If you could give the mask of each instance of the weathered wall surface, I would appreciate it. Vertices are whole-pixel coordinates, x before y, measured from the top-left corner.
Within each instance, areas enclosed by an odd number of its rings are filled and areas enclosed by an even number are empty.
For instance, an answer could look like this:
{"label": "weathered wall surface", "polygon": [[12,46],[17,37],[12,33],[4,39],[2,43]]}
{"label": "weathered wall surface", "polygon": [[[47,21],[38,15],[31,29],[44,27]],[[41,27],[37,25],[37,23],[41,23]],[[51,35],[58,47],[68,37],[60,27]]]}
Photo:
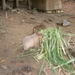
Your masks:
{"label": "weathered wall surface", "polygon": [[61,1],[62,0],[31,0],[32,4],[32,6],[38,9],[39,10],[54,10],[61,9],[62,8]]}
{"label": "weathered wall surface", "polygon": [[55,10],[63,8],[62,7],[61,0],[45,0],[47,1],[46,4],[46,10]]}

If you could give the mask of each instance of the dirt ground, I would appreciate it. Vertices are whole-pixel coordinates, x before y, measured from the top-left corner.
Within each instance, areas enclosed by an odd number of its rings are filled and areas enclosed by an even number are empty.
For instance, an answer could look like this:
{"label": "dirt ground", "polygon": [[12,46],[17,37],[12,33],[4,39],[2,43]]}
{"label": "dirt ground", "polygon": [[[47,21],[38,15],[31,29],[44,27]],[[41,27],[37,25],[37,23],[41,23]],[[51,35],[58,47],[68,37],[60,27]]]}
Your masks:
{"label": "dirt ground", "polygon": [[[23,40],[25,36],[32,34],[33,30],[33,27],[42,23],[43,24],[47,26],[48,27],[53,27],[56,23],[61,21],[62,20],[66,20],[70,22],[70,25],[66,27],[61,26],[63,25],[58,26],[64,34],[65,33],[70,33],[74,34],[75,32],[75,2],[74,2],[71,0],[69,1],[64,3],[63,1],[62,3],[62,7],[63,13],[57,14],[49,14],[42,12],[40,12],[32,13],[25,8],[20,7],[20,8],[19,12],[15,12],[11,13],[13,12],[7,10],[7,11],[0,10],[0,75],[38,75],[39,69],[42,63],[42,60],[41,60],[38,62],[35,61],[31,56],[27,56],[22,58],[17,59],[16,56],[20,54],[21,54],[21,53],[23,49],[24,48],[20,48],[18,51],[14,52],[15,48],[19,45],[21,45],[22,41]],[[73,41],[75,45],[75,37],[72,37],[72,43]],[[49,73],[46,74],[48,75],[52,75],[50,71]],[[42,75],[46,75],[43,71]],[[62,73],[59,75],[65,75],[64,73],[62,74]]]}

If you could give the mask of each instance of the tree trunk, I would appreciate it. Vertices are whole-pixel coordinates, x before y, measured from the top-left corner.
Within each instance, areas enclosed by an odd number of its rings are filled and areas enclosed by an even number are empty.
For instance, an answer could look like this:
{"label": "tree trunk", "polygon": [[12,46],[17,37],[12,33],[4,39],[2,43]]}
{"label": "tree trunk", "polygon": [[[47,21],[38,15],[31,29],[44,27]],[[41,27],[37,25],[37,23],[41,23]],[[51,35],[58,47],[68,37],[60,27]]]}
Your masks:
{"label": "tree trunk", "polygon": [[13,8],[18,8],[19,6],[19,0],[14,0],[13,3]]}
{"label": "tree trunk", "polygon": [[6,1],[5,0],[1,0],[1,5],[3,10],[7,9],[6,8]]}
{"label": "tree trunk", "polygon": [[31,10],[31,0],[27,0],[27,9],[30,10]]}

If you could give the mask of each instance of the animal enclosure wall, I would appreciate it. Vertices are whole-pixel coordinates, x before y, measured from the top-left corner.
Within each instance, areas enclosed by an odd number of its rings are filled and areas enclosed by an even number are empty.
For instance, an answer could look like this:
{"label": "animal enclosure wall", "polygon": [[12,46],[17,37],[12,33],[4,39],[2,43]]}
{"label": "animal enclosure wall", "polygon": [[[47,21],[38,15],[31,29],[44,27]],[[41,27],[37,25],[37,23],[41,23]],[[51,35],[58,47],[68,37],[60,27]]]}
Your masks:
{"label": "animal enclosure wall", "polygon": [[33,7],[38,9],[39,10],[45,10],[43,11],[50,10],[57,10],[62,8],[61,1],[62,0],[31,0],[32,6]]}

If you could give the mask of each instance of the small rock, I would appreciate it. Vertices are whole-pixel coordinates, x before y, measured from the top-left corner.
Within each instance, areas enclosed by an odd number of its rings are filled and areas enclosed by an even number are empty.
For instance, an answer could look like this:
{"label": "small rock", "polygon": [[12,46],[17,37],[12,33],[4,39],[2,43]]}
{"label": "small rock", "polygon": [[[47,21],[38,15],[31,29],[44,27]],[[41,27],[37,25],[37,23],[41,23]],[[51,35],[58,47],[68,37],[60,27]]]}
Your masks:
{"label": "small rock", "polygon": [[63,20],[61,21],[55,24],[57,24],[58,25],[67,26],[71,25],[69,24],[71,23],[66,20]]}
{"label": "small rock", "polygon": [[0,33],[3,34],[5,33],[5,30],[0,30]]}
{"label": "small rock", "polygon": [[1,66],[1,67],[6,70],[7,68],[8,70],[8,67],[4,65]]}
{"label": "small rock", "polygon": [[68,21],[64,20],[63,21],[63,26],[68,26],[70,23]]}

